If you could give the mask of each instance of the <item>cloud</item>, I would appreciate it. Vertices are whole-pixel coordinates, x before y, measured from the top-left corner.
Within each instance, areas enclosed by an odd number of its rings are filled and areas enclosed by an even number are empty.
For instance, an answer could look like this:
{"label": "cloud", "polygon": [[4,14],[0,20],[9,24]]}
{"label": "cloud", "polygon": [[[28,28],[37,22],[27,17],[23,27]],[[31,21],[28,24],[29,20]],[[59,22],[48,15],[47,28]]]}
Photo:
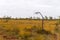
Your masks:
{"label": "cloud", "polygon": [[[10,15],[15,17],[18,16],[29,16],[36,11],[40,10],[43,14],[44,12],[44,16],[45,14],[48,15],[53,15],[51,14],[55,15],[58,11],[58,15],[60,12],[59,13],[60,7],[60,1],[58,0],[0,0],[0,14],[4,15],[5,14]],[[46,11],[48,12],[45,12]],[[24,14],[26,15],[23,15]],[[32,14],[32,16],[33,16],[33,15]]]}

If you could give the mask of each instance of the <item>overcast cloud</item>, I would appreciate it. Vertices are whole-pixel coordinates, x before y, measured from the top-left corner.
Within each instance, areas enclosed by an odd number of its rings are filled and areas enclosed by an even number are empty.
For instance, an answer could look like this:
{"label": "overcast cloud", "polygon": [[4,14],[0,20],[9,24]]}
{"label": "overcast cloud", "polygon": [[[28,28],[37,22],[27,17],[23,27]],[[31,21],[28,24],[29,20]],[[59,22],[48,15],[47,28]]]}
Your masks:
{"label": "overcast cloud", "polygon": [[37,16],[39,17],[39,15],[35,15],[34,12],[39,11],[45,16],[51,16],[56,17],[60,16],[60,0],[0,0],[0,17],[5,16],[3,15],[7,16],[18,17],[24,17]]}

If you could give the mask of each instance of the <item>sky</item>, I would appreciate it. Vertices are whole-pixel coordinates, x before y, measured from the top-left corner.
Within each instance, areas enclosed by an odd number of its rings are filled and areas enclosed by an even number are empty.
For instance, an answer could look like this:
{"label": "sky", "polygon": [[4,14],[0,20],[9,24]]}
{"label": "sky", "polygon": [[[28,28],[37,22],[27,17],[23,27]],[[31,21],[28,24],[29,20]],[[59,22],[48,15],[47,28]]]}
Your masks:
{"label": "sky", "polygon": [[41,12],[43,16],[47,16],[50,17],[48,16],[56,17],[60,16],[60,0],[0,0],[0,17],[6,16],[17,17],[32,17],[30,16],[35,17],[33,16],[38,17],[42,17],[40,15],[36,15],[35,12]]}

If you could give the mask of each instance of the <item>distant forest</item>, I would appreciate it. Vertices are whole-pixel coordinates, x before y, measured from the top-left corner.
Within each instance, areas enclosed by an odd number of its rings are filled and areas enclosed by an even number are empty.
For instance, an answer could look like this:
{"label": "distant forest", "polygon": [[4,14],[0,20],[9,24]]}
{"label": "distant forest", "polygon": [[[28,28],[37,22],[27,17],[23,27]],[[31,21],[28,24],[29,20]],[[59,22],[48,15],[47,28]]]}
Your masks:
{"label": "distant forest", "polygon": [[[39,19],[37,20],[43,19],[39,17],[35,17],[23,18],[19,17],[21,18],[15,17],[17,18],[13,18],[10,16],[2,16],[4,17],[0,17],[0,19],[17,19],[15,20],[22,19]],[[44,20],[51,20],[60,19],[60,15],[58,18],[55,18],[51,16],[50,17],[44,16]]]}

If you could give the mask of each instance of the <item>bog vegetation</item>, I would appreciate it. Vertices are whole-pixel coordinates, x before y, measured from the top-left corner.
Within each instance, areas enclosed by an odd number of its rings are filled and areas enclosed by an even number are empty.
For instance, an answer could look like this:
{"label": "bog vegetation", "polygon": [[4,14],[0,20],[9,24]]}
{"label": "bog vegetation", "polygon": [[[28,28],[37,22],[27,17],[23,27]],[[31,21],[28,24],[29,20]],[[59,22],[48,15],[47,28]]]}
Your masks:
{"label": "bog vegetation", "polygon": [[27,18],[14,18],[8,17],[0,18],[0,40],[60,40],[60,19],[54,19],[51,17],[49,17],[49,20],[47,16],[45,16],[44,21],[44,31],[42,31],[42,19],[38,18],[36,19],[31,18],[33,17]]}

